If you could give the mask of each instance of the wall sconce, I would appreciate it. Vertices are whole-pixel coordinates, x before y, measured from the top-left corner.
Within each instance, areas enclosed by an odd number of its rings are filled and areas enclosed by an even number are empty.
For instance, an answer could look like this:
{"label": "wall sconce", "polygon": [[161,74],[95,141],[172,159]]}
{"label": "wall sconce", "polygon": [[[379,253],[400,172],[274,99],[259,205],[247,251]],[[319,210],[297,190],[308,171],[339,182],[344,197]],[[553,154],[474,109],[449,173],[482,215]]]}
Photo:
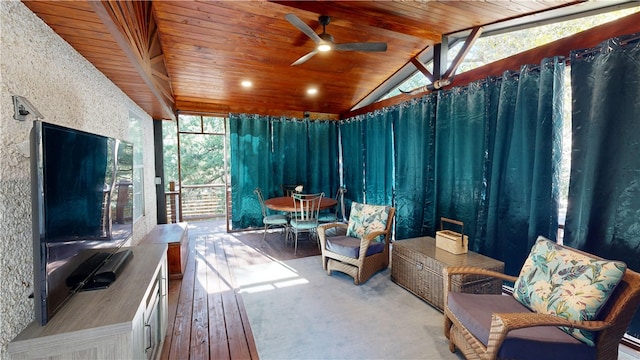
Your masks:
{"label": "wall sconce", "polygon": [[30,114],[35,120],[44,119],[44,117],[26,98],[17,95],[13,95],[12,97],[14,105],[14,119],[21,121],[25,121]]}

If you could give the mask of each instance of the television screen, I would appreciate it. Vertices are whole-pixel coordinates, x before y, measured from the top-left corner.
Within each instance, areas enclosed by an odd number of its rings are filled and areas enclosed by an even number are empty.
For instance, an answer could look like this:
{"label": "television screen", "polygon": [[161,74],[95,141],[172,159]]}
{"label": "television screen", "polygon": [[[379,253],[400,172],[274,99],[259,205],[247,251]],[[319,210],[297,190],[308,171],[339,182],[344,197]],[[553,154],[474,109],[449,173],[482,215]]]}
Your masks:
{"label": "television screen", "polygon": [[132,236],[132,203],[133,145],[127,142],[35,120],[32,135],[32,188],[34,255],[34,295],[37,320],[44,325],[75,292],[88,287],[87,282],[96,272]]}

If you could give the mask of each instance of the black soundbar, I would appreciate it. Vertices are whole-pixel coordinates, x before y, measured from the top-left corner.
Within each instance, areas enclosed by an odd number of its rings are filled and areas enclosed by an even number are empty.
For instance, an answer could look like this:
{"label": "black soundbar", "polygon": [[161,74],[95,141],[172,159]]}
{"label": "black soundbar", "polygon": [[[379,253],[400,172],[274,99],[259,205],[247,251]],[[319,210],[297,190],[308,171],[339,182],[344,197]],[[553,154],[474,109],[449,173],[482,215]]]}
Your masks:
{"label": "black soundbar", "polygon": [[[109,287],[117,278],[134,255],[130,249],[126,249],[118,252],[109,257],[110,253],[104,252],[100,252],[93,255],[77,268],[66,280],[68,285],[72,290],[80,285],[80,291],[84,291],[102,289]],[[89,272],[102,262],[104,262],[94,274],[83,284],[79,283],[89,276]]]}

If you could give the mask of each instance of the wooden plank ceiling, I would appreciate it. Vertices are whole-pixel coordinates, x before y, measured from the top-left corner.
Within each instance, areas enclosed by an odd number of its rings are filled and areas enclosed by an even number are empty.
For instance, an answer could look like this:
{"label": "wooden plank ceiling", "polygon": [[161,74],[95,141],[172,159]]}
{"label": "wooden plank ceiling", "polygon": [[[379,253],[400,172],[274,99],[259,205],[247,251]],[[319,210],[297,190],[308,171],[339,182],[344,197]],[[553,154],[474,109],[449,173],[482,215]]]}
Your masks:
{"label": "wooden plank ceiling", "polygon": [[[339,114],[347,111],[417,55],[441,41],[443,35],[580,2],[568,0],[514,1],[281,1],[204,1],[102,2],[37,0],[24,3],[155,119],[175,119],[175,111],[191,112],[244,113],[302,117],[303,112],[308,111],[315,117],[337,118]],[[288,13],[293,13],[317,33],[323,32],[318,20],[319,15],[331,15],[331,21],[326,30],[339,43],[362,42],[387,42],[387,52],[335,51],[316,55],[303,64],[291,66],[292,62],[314,49],[314,42],[283,18]],[[317,87],[318,93],[312,96],[305,93],[308,87]],[[250,80],[254,86],[245,88],[240,85],[243,80]]]}

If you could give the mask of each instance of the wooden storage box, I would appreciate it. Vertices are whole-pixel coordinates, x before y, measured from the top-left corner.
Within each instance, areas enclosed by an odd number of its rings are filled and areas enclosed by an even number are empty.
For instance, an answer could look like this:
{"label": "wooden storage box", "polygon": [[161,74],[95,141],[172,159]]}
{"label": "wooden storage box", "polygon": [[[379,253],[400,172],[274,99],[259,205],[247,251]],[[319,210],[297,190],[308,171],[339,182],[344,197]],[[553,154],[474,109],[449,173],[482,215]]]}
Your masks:
{"label": "wooden storage box", "polygon": [[[451,266],[471,266],[483,268],[500,272],[504,272],[504,263],[500,261],[472,252],[458,255],[445,251],[436,247],[436,240],[430,236],[405,240],[400,240],[393,243],[391,270],[391,280],[442,311],[444,304],[443,268]],[[452,277],[452,287],[455,291],[480,294],[500,294],[502,290],[502,280],[478,275],[456,276]]]}
{"label": "wooden storage box", "polygon": [[436,247],[440,249],[444,250],[453,254],[463,254],[468,252],[468,236],[449,230],[445,230],[441,231],[436,231]]}
{"label": "wooden storage box", "polygon": [[151,244],[167,244],[167,255],[169,279],[182,279],[186,265],[186,261],[189,254],[189,246],[188,225],[185,221],[181,223],[161,224],[156,226],[141,240],[140,245]]}
{"label": "wooden storage box", "polygon": [[[436,232],[436,247],[454,254],[463,254],[468,252],[468,236],[464,235],[464,226],[463,222],[442,217],[441,220],[441,230]],[[457,232],[450,230],[444,230],[444,223],[454,224],[459,226],[461,232]]]}

